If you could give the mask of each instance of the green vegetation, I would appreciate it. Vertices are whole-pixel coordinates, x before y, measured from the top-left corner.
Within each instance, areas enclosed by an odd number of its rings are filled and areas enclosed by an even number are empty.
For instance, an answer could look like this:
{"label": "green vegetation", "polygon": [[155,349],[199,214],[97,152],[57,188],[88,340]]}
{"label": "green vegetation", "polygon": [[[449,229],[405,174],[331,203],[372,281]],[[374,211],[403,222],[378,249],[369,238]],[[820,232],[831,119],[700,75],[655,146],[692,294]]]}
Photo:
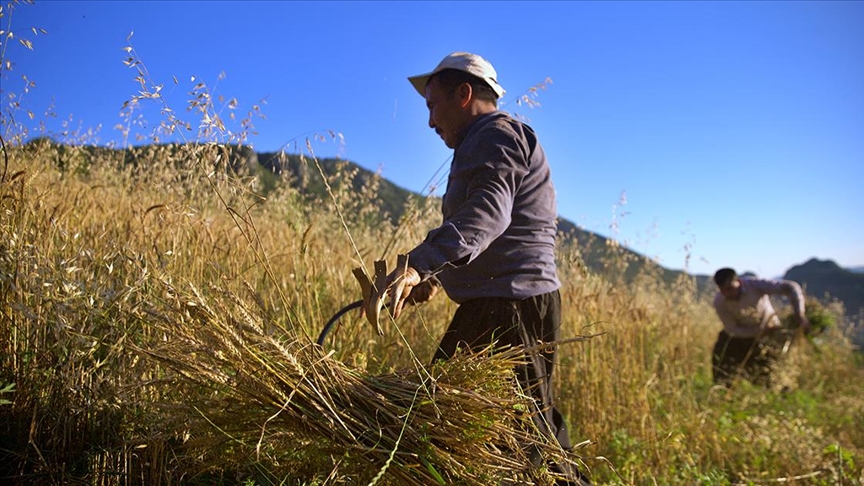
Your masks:
{"label": "green vegetation", "polygon": [[[551,479],[545,472],[528,470],[514,440],[533,440],[550,455],[562,453],[525,429],[524,400],[508,375],[515,354],[465,356],[434,367],[426,366],[455,306],[444,297],[408,311],[399,322],[385,322],[383,338],[355,314],[344,317],[321,349],[312,343],[329,316],[361,294],[350,269],[383,257],[390,262],[415,245],[439,219],[437,201],[411,198],[394,220],[383,213],[379,178],[357,179],[350,166],[325,168],[314,156],[292,156],[326,197],[312,197],[254,160],[236,132],[229,140],[105,149],[28,138],[4,117],[0,186],[0,478],[24,484],[497,484],[504,476],[544,485]],[[712,386],[709,354],[720,327],[707,296],[690,276],[667,273],[609,240],[562,239],[559,256],[565,314],[557,380],[558,398],[583,465],[596,484],[756,484],[797,481],[807,484],[861,484],[864,479],[864,366],[839,326],[829,325],[813,340],[802,340],[787,353],[777,389],[764,389],[741,381],[730,389]],[[842,322],[841,309],[825,304],[820,322]]]}

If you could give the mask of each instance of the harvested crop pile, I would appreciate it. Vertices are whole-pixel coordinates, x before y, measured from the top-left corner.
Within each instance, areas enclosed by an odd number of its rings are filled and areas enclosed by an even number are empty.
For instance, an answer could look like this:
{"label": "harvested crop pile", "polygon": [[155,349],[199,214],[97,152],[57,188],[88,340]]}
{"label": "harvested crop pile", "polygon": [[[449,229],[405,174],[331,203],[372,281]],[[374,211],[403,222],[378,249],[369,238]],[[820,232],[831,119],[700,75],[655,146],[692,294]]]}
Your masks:
{"label": "harvested crop pile", "polygon": [[193,289],[184,293],[166,286],[171,305],[159,305],[162,314],[155,315],[164,334],[151,345],[139,349],[173,373],[157,383],[172,383],[165,393],[156,393],[163,430],[173,430],[182,442],[182,461],[196,463],[200,471],[264,469],[271,479],[321,477],[322,473],[347,480],[407,485],[452,484],[499,484],[503,478],[512,478],[515,484],[550,484],[555,480],[547,470],[533,468],[521,445],[533,444],[550,460],[575,460],[532,428],[530,398],[520,392],[512,371],[524,354],[517,349],[461,355],[428,368],[417,363],[414,369],[373,376],[333,359],[319,346],[286,330],[268,327],[248,303],[228,292],[207,291],[207,297]]}

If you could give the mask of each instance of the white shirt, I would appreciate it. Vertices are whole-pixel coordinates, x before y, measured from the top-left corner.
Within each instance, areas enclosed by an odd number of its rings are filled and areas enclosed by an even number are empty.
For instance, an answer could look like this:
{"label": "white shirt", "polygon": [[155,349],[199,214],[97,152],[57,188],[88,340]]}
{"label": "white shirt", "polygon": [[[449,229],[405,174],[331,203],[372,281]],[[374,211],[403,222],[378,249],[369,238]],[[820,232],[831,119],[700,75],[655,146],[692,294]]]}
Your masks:
{"label": "white shirt", "polygon": [[770,299],[770,295],[783,295],[788,298],[797,317],[804,317],[804,297],[800,286],[795,282],[787,280],[767,280],[745,277],[739,277],[741,285],[738,299],[728,299],[721,293],[717,293],[714,300],[714,306],[718,316],[722,322],[727,333],[734,337],[755,338],[765,329],[781,327],[781,322],[772,305]]}

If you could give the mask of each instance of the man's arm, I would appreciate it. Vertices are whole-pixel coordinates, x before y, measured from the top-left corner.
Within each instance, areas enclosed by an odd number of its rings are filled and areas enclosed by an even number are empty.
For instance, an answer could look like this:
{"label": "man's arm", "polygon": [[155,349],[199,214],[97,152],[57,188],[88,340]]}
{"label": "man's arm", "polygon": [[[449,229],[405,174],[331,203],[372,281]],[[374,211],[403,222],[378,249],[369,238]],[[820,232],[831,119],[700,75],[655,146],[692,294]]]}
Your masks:
{"label": "man's arm", "polygon": [[759,290],[770,295],[781,295],[787,298],[792,308],[793,313],[800,326],[806,330],[811,326],[806,316],[805,299],[801,286],[796,281],[782,279],[780,280],[764,280],[754,279],[751,283],[755,285]]}
{"label": "man's arm", "polygon": [[510,224],[515,195],[528,170],[527,151],[522,141],[513,133],[496,126],[482,130],[483,143],[473,143],[469,151],[459,153],[460,166],[458,170],[470,175],[470,180],[465,189],[466,197],[441,226],[430,231],[425,240],[409,253],[409,262],[424,278],[439,272],[448,265],[457,266],[469,263],[506,230]]}

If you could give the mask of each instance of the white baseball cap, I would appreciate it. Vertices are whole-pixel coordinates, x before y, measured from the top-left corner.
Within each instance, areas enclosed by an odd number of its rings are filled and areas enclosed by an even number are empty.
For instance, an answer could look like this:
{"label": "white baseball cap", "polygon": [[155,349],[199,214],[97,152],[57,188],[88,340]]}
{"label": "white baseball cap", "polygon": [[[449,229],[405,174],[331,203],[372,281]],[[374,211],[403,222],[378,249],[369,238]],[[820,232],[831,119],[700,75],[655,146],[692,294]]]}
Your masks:
{"label": "white baseball cap", "polygon": [[408,79],[421,96],[425,97],[425,91],[426,85],[431,77],[435,74],[446,69],[454,69],[469,73],[485,81],[493,90],[497,95],[499,99],[505,94],[505,90],[497,81],[497,73],[491,64],[479,55],[465,52],[454,52],[446,56],[430,73],[409,77]]}

